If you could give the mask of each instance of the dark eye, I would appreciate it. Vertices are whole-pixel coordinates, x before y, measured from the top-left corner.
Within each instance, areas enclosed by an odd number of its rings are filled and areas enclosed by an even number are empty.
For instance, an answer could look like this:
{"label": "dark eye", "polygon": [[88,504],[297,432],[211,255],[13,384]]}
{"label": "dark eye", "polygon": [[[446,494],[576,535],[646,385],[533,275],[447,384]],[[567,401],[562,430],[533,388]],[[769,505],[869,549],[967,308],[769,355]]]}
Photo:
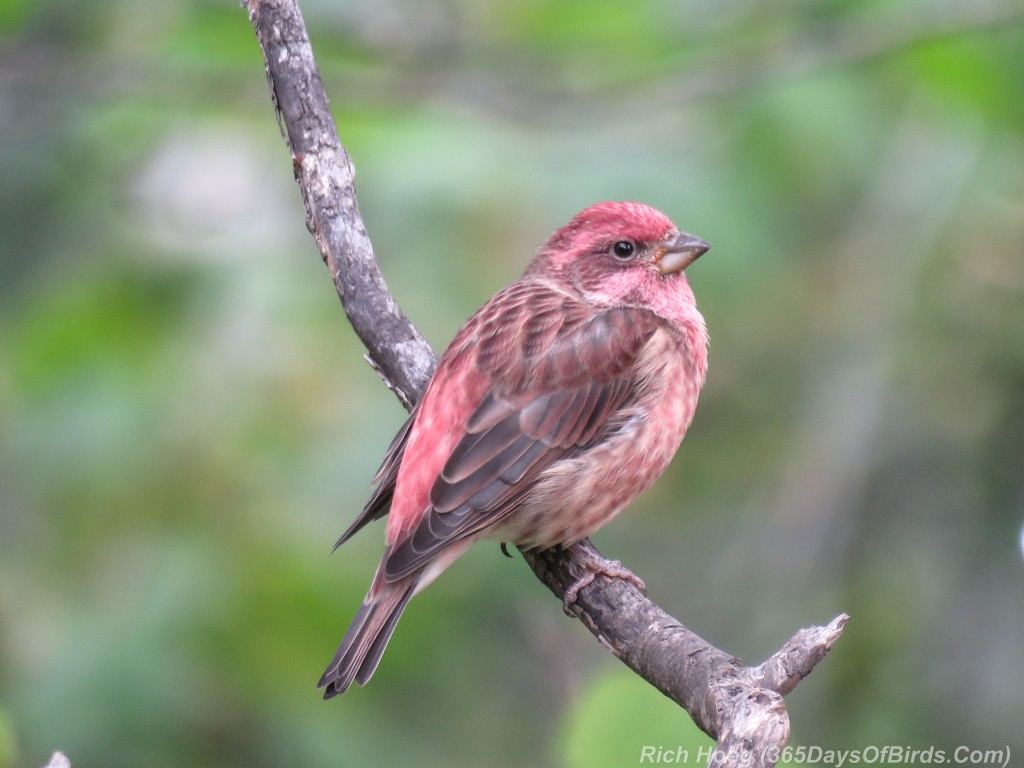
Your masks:
{"label": "dark eye", "polygon": [[615,256],[619,258],[626,259],[632,256],[635,251],[635,244],[626,240],[615,242],[612,249]]}

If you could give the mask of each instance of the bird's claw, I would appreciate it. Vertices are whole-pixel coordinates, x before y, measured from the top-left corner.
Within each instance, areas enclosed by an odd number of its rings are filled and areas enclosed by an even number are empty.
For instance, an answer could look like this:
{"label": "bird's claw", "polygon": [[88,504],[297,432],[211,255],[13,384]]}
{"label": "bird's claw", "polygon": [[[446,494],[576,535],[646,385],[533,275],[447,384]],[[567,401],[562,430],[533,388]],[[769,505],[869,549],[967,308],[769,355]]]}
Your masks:
{"label": "bird's claw", "polygon": [[585,573],[574,581],[565,591],[563,597],[563,611],[572,618],[576,615],[572,608],[576,601],[580,591],[592,583],[598,574],[627,581],[646,597],[648,588],[642,579],[624,566],[620,561],[595,558],[587,558],[585,566]]}

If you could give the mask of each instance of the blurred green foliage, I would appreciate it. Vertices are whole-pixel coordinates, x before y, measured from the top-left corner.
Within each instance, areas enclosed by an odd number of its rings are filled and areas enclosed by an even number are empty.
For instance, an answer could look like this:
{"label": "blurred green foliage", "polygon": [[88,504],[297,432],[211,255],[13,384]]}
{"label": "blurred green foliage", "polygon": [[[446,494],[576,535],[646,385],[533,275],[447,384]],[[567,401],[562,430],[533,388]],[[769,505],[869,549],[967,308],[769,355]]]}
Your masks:
{"label": "blurred green foliage", "polygon": [[[311,0],[302,4],[342,136],[358,167],[362,213],[397,300],[439,349],[474,308],[521,271],[533,249],[577,210],[600,199],[643,199],[714,245],[689,274],[712,334],[711,369],[696,421],[669,475],[597,540],[645,578],[653,598],[709,640],[753,663],[772,653],[796,628],[848,611],[854,618],[832,656],[789,697],[794,743],[846,750],[885,744],[1024,748],[1019,727],[1024,671],[1024,12],[1019,3],[642,0],[630,3]],[[381,547],[377,526],[328,559],[329,548],[366,499],[369,479],[404,413],[364,363],[309,234],[268,97],[261,56],[243,9],[208,1],[3,0],[0,4],[0,753],[0,766],[37,766],[61,748],[76,766],[398,765],[439,766],[632,766],[646,745],[696,749],[707,741],[672,704],[628,674],[561,610],[521,564],[480,545],[412,604],[371,686],[324,705],[313,686],[364,593]]]}

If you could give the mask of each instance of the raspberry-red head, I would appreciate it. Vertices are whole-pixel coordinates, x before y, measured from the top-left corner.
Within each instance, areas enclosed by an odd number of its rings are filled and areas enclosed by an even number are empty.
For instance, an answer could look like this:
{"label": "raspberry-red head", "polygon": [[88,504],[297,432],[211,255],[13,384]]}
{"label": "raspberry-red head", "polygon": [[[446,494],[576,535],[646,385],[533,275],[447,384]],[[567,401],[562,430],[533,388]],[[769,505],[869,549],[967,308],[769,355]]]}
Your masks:
{"label": "raspberry-red head", "polygon": [[644,306],[671,314],[681,304],[693,302],[682,271],[709,248],[700,238],[681,232],[665,214],[644,204],[632,202],[602,202],[589,207],[578,214],[566,225],[555,232],[538,252],[527,271],[529,276],[545,276],[568,283],[589,300],[600,306],[623,305]]}
{"label": "raspberry-red head", "polygon": [[609,247],[618,239],[644,243],[656,243],[677,228],[664,213],[643,204],[632,202],[603,202],[591,206],[578,213],[568,224],[553,233],[541,250],[541,254],[549,254],[556,262],[568,259],[603,246]]}

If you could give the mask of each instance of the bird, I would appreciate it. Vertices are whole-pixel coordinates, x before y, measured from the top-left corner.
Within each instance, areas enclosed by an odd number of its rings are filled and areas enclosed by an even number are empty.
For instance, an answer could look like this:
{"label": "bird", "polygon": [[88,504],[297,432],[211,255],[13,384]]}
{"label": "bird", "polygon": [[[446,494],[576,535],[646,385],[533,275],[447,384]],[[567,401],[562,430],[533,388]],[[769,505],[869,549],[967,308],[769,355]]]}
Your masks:
{"label": "bird", "polygon": [[465,323],[441,357],[423,395],[385,453],[367,504],[335,545],[339,547],[370,522],[388,515],[383,555],[364,600],[319,684],[326,700],[370,680],[408,602],[478,540],[489,539],[528,550],[571,545],[595,532],[622,511],[666,469],[691,423],[706,376],[708,333],[684,270],[710,248],[702,239],[680,231],[664,213],[637,202],[600,202],[581,211],[541,246],[521,277],[493,296]]}

